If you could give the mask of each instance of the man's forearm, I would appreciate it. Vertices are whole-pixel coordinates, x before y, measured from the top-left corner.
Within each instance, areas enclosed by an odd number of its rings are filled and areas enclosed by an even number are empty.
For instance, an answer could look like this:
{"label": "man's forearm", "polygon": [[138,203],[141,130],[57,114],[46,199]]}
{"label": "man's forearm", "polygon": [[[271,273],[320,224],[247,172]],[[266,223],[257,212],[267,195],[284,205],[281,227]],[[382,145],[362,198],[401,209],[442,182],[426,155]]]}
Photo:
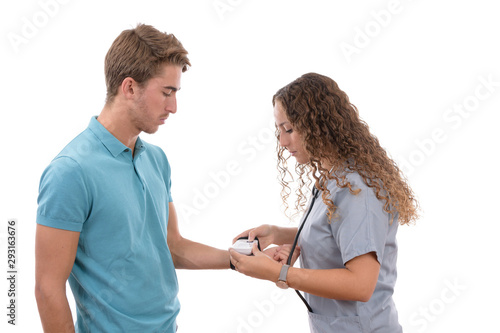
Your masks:
{"label": "man's forearm", "polygon": [[171,246],[171,250],[174,264],[177,269],[228,269],[230,260],[228,251],[219,249],[183,238],[184,239],[178,241],[174,246]]}

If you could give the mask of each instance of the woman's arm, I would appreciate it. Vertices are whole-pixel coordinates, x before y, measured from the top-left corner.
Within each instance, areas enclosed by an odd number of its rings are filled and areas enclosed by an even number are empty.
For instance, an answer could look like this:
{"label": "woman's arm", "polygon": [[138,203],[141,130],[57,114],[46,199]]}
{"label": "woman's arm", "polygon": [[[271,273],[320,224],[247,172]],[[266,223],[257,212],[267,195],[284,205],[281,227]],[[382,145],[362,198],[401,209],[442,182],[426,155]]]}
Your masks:
{"label": "woman's arm", "polygon": [[[287,283],[289,287],[322,297],[340,300],[345,300],[366,302],[371,298],[377,282],[380,268],[375,253],[371,252],[354,258],[345,264],[345,268],[320,270],[318,269],[306,269],[290,267],[287,277]],[[257,278],[277,282],[282,265],[268,257],[254,246],[254,256],[244,256],[230,249],[231,261],[238,271],[246,275]]]}
{"label": "woman's arm", "polygon": [[374,251],[354,258],[345,264],[345,268],[339,269],[327,269],[323,270],[313,269],[306,269],[290,267],[287,276],[287,283],[289,287],[309,293],[318,296],[331,299],[367,302],[371,297],[375,289],[378,278],[380,267]]}

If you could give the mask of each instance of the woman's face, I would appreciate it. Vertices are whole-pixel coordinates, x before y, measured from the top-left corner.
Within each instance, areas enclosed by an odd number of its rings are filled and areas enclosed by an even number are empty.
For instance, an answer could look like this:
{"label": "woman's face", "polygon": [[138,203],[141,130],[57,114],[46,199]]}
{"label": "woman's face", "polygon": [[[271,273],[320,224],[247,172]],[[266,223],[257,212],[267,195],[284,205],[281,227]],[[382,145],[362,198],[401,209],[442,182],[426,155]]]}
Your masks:
{"label": "woman's face", "polygon": [[278,129],[279,137],[279,142],[280,146],[286,148],[290,152],[291,156],[295,157],[299,164],[304,164],[309,162],[309,155],[305,149],[302,136],[298,132],[294,130],[285,113],[283,107],[279,101],[276,100],[274,110],[275,123]]}

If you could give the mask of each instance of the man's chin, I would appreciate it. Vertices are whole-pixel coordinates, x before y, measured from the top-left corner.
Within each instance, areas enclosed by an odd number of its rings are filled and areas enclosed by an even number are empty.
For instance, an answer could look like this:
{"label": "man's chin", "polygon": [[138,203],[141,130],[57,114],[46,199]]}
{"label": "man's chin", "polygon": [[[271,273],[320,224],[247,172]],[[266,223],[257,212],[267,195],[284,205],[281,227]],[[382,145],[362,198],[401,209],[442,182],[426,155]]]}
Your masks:
{"label": "man's chin", "polygon": [[142,132],[149,134],[153,134],[157,132],[159,128],[159,126],[155,126],[157,127],[152,127],[143,129]]}

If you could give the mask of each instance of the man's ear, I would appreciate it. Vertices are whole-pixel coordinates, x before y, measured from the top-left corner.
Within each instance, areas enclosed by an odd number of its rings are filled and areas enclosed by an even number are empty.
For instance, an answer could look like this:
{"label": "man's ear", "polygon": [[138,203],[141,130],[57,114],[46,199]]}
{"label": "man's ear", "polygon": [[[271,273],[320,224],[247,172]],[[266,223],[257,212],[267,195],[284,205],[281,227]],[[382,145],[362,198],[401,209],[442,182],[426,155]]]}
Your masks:
{"label": "man's ear", "polygon": [[120,87],[120,92],[124,97],[126,99],[133,99],[137,95],[139,87],[139,85],[134,79],[130,77],[126,77],[122,82],[121,86]]}

